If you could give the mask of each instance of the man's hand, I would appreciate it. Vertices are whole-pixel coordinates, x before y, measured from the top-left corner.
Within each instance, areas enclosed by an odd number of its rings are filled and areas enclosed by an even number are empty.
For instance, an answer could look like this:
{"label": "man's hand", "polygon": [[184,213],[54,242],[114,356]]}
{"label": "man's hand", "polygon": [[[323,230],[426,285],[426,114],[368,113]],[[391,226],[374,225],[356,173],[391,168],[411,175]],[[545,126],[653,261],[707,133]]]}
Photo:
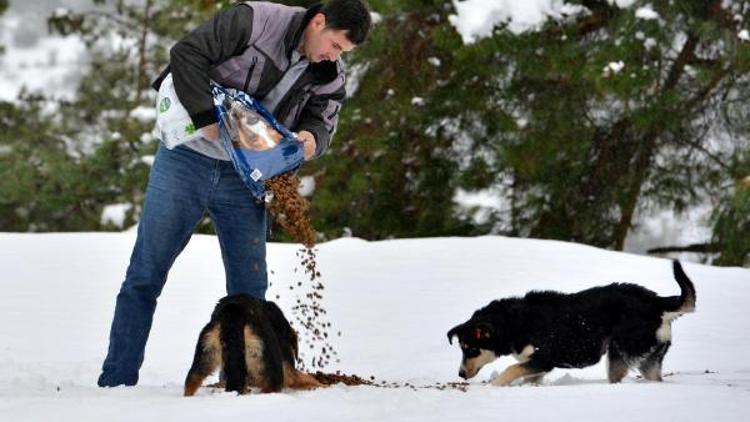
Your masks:
{"label": "man's hand", "polygon": [[316,141],[314,136],[311,132],[302,130],[302,131],[296,133],[297,139],[305,145],[303,145],[304,151],[304,157],[306,161],[311,159],[314,154],[316,150]]}
{"label": "man's hand", "polygon": [[202,136],[206,139],[213,141],[218,141],[220,137],[219,132],[218,124],[216,123],[210,125],[202,127],[200,130]]}

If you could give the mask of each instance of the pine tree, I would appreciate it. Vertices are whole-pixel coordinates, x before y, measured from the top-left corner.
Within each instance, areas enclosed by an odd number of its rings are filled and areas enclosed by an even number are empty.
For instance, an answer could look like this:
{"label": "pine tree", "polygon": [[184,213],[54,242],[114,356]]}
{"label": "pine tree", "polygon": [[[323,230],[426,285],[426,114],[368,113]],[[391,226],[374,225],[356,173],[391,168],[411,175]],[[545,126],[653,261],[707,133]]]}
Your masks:
{"label": "pine tree", "polygon": [[169,47],[187,31],[230,2],[202,0],[148,0],[140,2],[93,0],[97,8],[84,13],[58,11],[48,20],[50,30],[61,35],[80,37],[87,44],[90,66],[84,74],[72,101],[58,101],[53,97],[23,96],[13,104],[4,104],[2,117],[9,127],[2,141],[4,152],[0,158],[4,163],[0,172],[23,176],[22,183],[0,183],[1,204],[5,211],[0,226],[4,230],[92,230],[116,228],[100,220],[102,210],[107,204],[123,203],[132,206],[124,225],[128,226],[137,222],[151,159],[158,142],[152,132],[154,121],[152,113],[155,93],[150,86],[151,81],[167,63]]}
{"label": "pine tree", "polygon": [[[49,32],[82,39],[87,46],[89,67],[85,70],[73,99],[59,102],[52,93],[30,96],[25,94],[12,104],[3,104],[0,117],[9,125],[0,141],[0,159],[3,163],[2,174],[22,174],[26,183],[0,183],[0,206],[5,211],[0,223],[0,230],[35,231],[122,229],[101,221],[102,209],[109,204],[129,204],[130,208],[124,226],[130,226],[137,222],[142,204],[150,162],[159,142],[152,132],[155,116],[151,112],[156,95],[149,84],[167,64],[169,48],[184,35],[218,11],[233,4],[232,0],[146,0],[139,2],[120,0],[92,0],[93,8],[85,12],[60,9],[48,18]],[[199,230],[213,232],[206,219]],[[8,3],[0,0],[0,9]],[[294,4],[311,2],[289,1]]]}
{"label": "pine tree", "polygon": [[727,198],[723,198],[714,212],[713,240],[714,250],[718,250],[718,255],[713,263],[720,265],[732,265],[737,266],[750,265],[750,152],[737,157],[733,165],[734,173],[742,176],[738,177]]}
{"label": "pine tree", "polygon": [[[748,2],[695,1],[639,2],[623,10],[608,1],[569,1],[586,7],[587,13],[548,21],[541,29],[516,34],[500,23],[491,36],[464,46],[447,19],[452,12],[451,2],[373,2],[373,7],[385,15],[368,42],[347,62],[362,75],[358,92],[345,107],[330,157],[313,170],[319,183],[314,200],[319,222],[332,236],[345,225],[356,235],[374,239],[401,236],[469,234],[490,230],[506,234],[577,241],[620,250],[634,225],[636,212],[667,207],[680,211],[703,201],[722,202],[732,198],[730,161],[749,149],[745,101],[748,91],[748,43],[738,34],[749,17]],[[488,225],[477,225],[458,212],[452,200],[457,188],[478,189],[493,187],[507,196],[508,207],[492,216]],[[637,13],[641,7],[652,8],[650,20]],[[731,132],[734,142],[722,141]]]}
{"label": "pine tree", "polygon": [[[548,26],[544,30],[513,38],[517,43],[514,63],[519,66],[516,75],[504,89],[527,122],[517,141],[501,142],[507,165],[514,168],[514,197],[523,210],[520,221],[531,236],[580,241],[621,250],[638,206],[658,205],[683,209],[714,190],[728,175],[722,174],[722,167],[734,153],[733,148],[710,152],[711,136],[721,131],[725,122],[715,119],[721,99],[735,91],[747,89],[747,64],[741,59],[744,47],[737,38],[738,29],[729,12],[720,8],[721,2],[673,2],[655,7],[660,19],[646,20],[635,17],[635,8],[619,9],[604,2],[584,2],[598,7],[602,11],[562,26]],[[617,73],[618,61],[625,66]]]}
{"label": "pine tree", "polygon": [[316,229],[337,237],[346,226],[354,235],[372,239],[398,237],[471,234],[474,227],[455,216],[453,197],[461,178],[462,163],[456,156],[452,129],[444,127],[463,111],[464,98],[457,98],[454,50],[460,47],[460,40],[447,22],[448,1],[431,1],[381,2],[371,1],[372,7],[384,15],[383,21],[375,25],[367,41],[346,58],[351,80],[361,76],[358,89],[344,106],[339,127],[328,156],[304,170],[316,176],[318,187],[313,202]]}
{"label": "pine tree", "polygon": [[[351,89],[329,155],[303,167],[302,174],[315,176],[317,188],[312,201],[315,227],[332,239],[346,228],[365,239],[495,233],[576,241],[620,250],[642,211],[669,208],[679,212],[700,203],[715,203],[714,234],[705,252],[721,264],[742,265],[748,258],[747,184],[750,129],[747,101],[750,91],[750,36],[742,30],[750,17],[749,1],[694,0],[636,1],[631,8],[619,8],[609,0],[568,0],[585,8],[585,13],[549,19],[543,26],[520,34],[501,22],[488,37],[465,45],[449,19],[454,12],[452,0],[371,0],[371,7],[383,17],[374,27],[367,42],[346,58]],[[203,0],[151,0],[139,2],[93,0],[103,7],[88,13],[58,13],[50,19],[50,29],[87,40],[92,61],[73,101],[61,102],[24,94],[20,101],[0,106],[0,121],[10,129],[0,141],[0,178],[20,177],[20,184],[0,182],[1,229],[6,230],[90,230],[103,228],[98,218],[105,203],[133,204],[127,225],[136,223],[148,171],[148,160],[158,144],[151,132],[153,118],[148,116],[155,95],[148,85],[168,61],[168,50],[177,39],[231,2]],[[454,201],[459,190],[499,192],[505,206],[481,220]],[[288,0],[283,3],[308,7],[314,1]]]}

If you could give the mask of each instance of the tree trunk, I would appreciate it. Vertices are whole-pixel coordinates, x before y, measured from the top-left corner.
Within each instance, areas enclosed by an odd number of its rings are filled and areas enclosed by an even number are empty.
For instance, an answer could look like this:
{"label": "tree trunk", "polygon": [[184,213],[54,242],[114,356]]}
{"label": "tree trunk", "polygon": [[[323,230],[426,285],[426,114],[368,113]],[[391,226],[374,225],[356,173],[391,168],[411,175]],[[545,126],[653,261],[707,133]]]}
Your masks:
{"label": "tree trunk", "polygon": [[149,30],[151,9],[153,4],[153,0],[146,0],[138,47],[138,63],[136,79],[136,104],[140,104],[143,92],[148,87],[147,78],[147,74],[146,70],[147,64],[146,50],[147,46],[147,38]]}
{"label": "tree trunk", "polygon": [[[640,144],[631,179],[625,195],[625,199],[622,203],[620,220],[614,230],[613,237],[616,250],[622,250],[626,236],[632,226],[632,221],[642,187],[648,175],[658,139],[663,133],[665,129],[664,125],[659,125],[647,132]],[[672,67],[662,88],[661,95],[668,94],[673,91],[684,73],[686,65],[694,59],[699,37],[693,33],[688,33],[688,37]]]}

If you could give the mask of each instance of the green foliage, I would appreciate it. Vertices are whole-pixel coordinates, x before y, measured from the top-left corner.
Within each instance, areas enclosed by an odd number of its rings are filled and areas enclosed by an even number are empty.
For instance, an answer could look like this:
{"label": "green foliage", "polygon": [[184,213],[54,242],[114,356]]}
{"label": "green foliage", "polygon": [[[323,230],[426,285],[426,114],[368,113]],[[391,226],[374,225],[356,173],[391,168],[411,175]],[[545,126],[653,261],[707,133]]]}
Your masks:
{"label": "green foliage", "polygon": [[[334,237],[346,225],[355,235],[369,238],[482,233],[489,229],[506,234],[570,240],[619,249],[635,222],[636,209],[672,207],[678,211],[705,200],[724,201],[732,195],[725,187],[732,178],[726,167],[732,156],[747,149],[748,121],[742,100],[748,93],[748,43],[739,41],[736,15],[748,19],[748,2],[735,2],[728,11],[719,2],[637,2],[634,8],[620,9],[606,2],[582,1],[592,13],[559,21],[549,21],[541,30],[515,34],[500,25],[491,36],[465,46],[448,21],[450,2],[372,2],[373,8],[385,16],[366,44],[347,61],[352,66],[366,66],[355,97],[346,105],[331,155],[307,171],[319,180],[314,202],[317,227]],[[452,202],[456,189],[478,190],[491,187],[507,194],[509,206],[480,225],[468,219]],[[727,131],[744,140],[735,147],[714,147],[713,138]],[[652,20],[637,18],[636,8],[651,3],[660,17]],[[428,64],[431,56],[440,59],[439,67]],[[412,97],[423,98],[423,105],[412,105]]]}
{"label": "green foliage", "polygon": [[323,188],[317,191],[313,203],[316,228],[331,236],[337,236],[345,226],[355,235],[375,239],[392,237],[470,234],[474,228],[454,217],[452,200],[460,178],[459,165],[452,152],[453,140],[439,122],[458,114],[460,106],[448,84],[450,75],[443,73],[448,66],[434,66],[427,59],[451,60],[451,51],[446,48],[445,15],[442,8],[431,8],[419,1],[419,11],[386,19],[375,27],[366,43],[347,59],[349,66],[366,68],[357,93],[346,105],[330,155],[305,171],[319,172]]}
{"label": "green foliage", "polygon": [[8,124],[0,139],[3,181],[0,185],[3,213],[1,230],[33,231],[121,229],[101,222],[102,209],[109,204],[131,204],[131,209],[124,224],[128,226],[136,224],[149,169],[148,163],[158,144],[152,133],[154,118],[139,115],[153,108],[154,94],[150,88],[150,81],[168,61],[167,49],[184,30],[230,2],[201,0],[147,1],[139,3],[100,0],[93,3],[106,6],[86,13],[57,13],[49,19],[50,30],[64,35],[82,37],[89,49],[89,66],[72,101],[62,101],[36,96],[22,96],[14,103],[3,103],[2,120]]}
{"label": "green foliage", "polygon": [[126,191],[135,184],[141,184],[149,169],[143,162],[132,162],[117,141],[106,140],[90,155],[78,156],[71,148],[73,144],[71,136],[76,131],[63,131],[50,112],[43,111],[45,107],[54,106],[42,97],[22,96],[19,105],[0,103],[0,119],[6,129],[0,147],[0,204],[1,211],[0,226],[6,231],[66,231],[99,229],[101,211],[105,204],[120,202],[133,202],[138,199],[138,192]]}
{"label": "green foliage", "polygon": [[713,239],[721,248],[720,255],[714,263],[718,265],[729,265],[738,266],[749,265],[750,247],[750,188],[747,181],[738,186],[735,195],[716,215]]}
{"label": "green foliage", "polygon": [[[636,212],[670,208],[680,212],[705,201],[720,204],[714,216],[714,243],[721,247],[717,263],[732,265],[747,263],[748,216],[747,158],[750,153],[750,43],[737,37],[743,22],[750,20],[750,2],[672,0],[668,2],[636,1],[634,7],[621,9],[604,0],[568,0],[586,7],[590,13],[548,20],[541,28],[519,34],[500,24],[490,36],[465,45],[449,20],[454,11],[452,0],[369,0],[372,9],[382,17],[365,44],[346,57],[349,74],[359,87],[342,110],[339,127],[328,155],[302,169],[317,180],[312,209],[315,228],[331,239],[346,231],[367,239],[495,233],[577,241],[618,250],[636,223]],[[152,107],[153,94],[148,85],[168,61],[168,50],[180,36],[232,1],[193,0],[97,1],[110,7],[91,12],[58,14],[49,20],[51,30],[85,39],[91,52],[91,64],[72,102],[55,103],[53,114],[44,99],[30,97],[14,104],[2,104],[2,120],[10,129],[0,140],[2,230],[101,230],[99,218],[104,204],[127,203],[134,205],[126,225],[136,223],[148,171],[147,158],[156,149],[149,118],[135,118],[133,111]],[[485,191],[502,195],[503,208],[483,216],[455,202],[458,191]],[[640,19],[634,11],[649,3],[660,18]],[[314,0],[283,0],[286,5],[310,6]]]}
{"label": "green foliage", "polygon": [[713,244],[717,245],[720,252],[714,263],[721,265],[732,265],[737,266],[750,265],[750,150],[735,155],[730,165],[730,172],[736,176],[734,185],[730,188],[730,193],[723,198],[713,215],[714,228],[713,233]]}
{"label": "green foliage", "polygon": [[[1,15],[7,10],[8,6],[8,1],[6,0],[0,0],[0,15]],[[0,45],[0,55],[4,53],[4,46]]]}

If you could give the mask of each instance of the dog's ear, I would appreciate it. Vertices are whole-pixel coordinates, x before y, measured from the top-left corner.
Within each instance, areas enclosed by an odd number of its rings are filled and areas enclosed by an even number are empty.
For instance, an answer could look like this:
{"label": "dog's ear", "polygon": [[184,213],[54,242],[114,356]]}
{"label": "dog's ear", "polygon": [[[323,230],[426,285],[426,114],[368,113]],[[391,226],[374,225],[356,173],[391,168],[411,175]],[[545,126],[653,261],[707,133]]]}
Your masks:
{"label": "dog's ear", "polygon": [[488,338],[492,337],[494,330],[493,326],[490,324],[485,322],[477,323],[472,331],[472,335],[475,339],[480,340],[478,339]]}
{"label": "dog's ear", "polygon": [[458,336],[458,332],[463,328],[464,324],[459,324],[448,331],[447,336],[450,344],[452,345],[452,339],[454,336]]}

